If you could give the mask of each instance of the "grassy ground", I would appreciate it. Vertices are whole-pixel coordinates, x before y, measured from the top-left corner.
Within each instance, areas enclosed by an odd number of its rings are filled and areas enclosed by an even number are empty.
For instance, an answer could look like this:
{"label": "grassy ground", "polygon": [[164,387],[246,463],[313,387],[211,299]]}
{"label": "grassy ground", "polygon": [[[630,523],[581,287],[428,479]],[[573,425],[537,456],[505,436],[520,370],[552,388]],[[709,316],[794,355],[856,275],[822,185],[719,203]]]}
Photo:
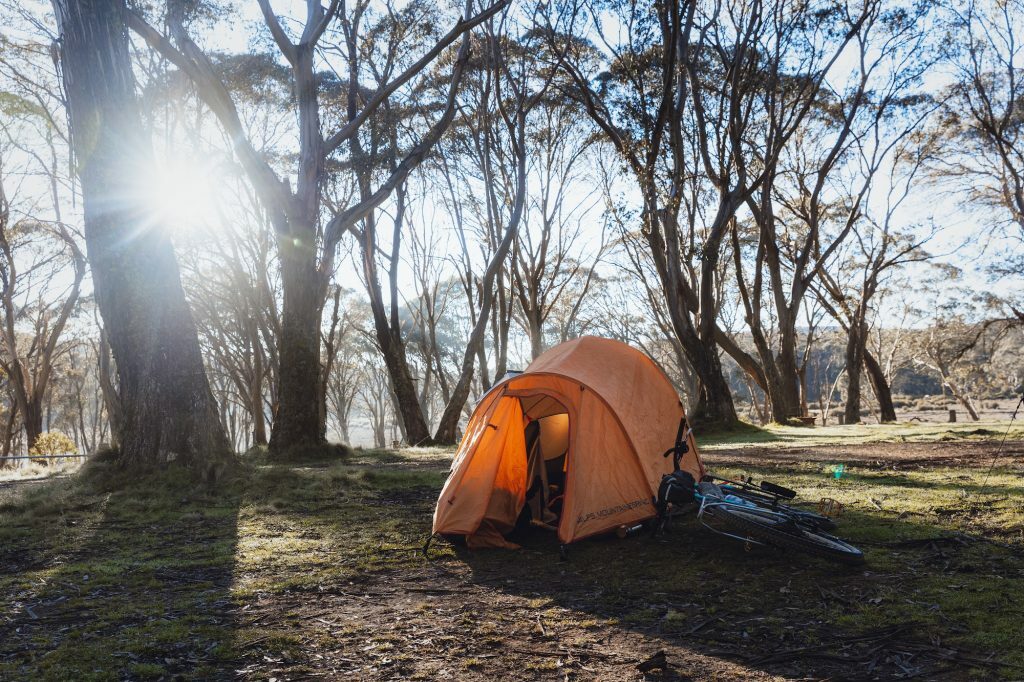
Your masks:
{"label": "grassy ground", "polygon": [[937,423],[903,422],[887,424],[834,425],[810,427],[799,427],[771,424],[763,428],[751,426],[731,432],[710,434],[700,438],[704,450],[712,450],[743,448],[754,446],[773,447],[856,445],[878,443],[927,443],[975,441],[988,441],[1001,438],[1005,435],[1012,440],[1024,440],[1024,420],[1017,420],[1011,427],[1006,420],[959,423]]}
{"label": "grassy ground", "polygon": [[[1008,442],[1001,464],[987,477],[993,442],[943,441],[944,433],[912,430],[889,432],[897,444],[856,445],[879,436],[874,427],[842,427],[842,449],[822,441],[817,457],[807,456],[803,430],[775,429],[743,448],[717,441],[706,457],[717,472],[762,475],[794,487],[808,502],[831,496],[845,505],[839,533],[865,549],[869,561],[863,569],[847,569],[722,539],[692,522],[677,523],[666,536],[592,540],[573,545],[568,562],[558,562],[556,542],[544,535],[529,539],[522,550],[469,552],[438,544],[427,560],[419,553],[450,454],[444,451],[358,452],[352,461],[323,467],[249,465],[216,493],[172,474],[128,482],[96,466],[77,476],[0,488],[0,679],[285,679],[346,676],[356,679],[645,679],[636,664],[663,650],[670,668],[648,679],[909,678],[969,679],[1024,676],[1019,623],[1024,604],[1024,487],[1021,481],[1022,442]],[[971,455],[951,466],[933,456],[954,448]],[[831,473],[835,460],[846,462],[846,474],[838,481]],[[768,457],[772,453],[805,453],[801,457]]]}

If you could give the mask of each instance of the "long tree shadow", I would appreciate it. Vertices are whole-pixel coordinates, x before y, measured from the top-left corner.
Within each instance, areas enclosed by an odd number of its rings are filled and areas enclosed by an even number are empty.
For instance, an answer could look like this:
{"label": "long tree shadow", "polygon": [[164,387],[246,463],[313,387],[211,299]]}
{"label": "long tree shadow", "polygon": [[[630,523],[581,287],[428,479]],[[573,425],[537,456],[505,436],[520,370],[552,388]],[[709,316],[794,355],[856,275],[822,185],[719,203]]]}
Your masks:
{"label": "long tree shadow", "polygon": [[[239,481],[213,492],[164,477],[99,485],[55,482],[11,503],[0,503],[0,590],[5,606],[0,628],[0,679],[282,678],[315,675],[369,679],[636,679],[645,675],[635,666],[663,648],[671,668],[662,679],[744,679],[777,675],[864,679],[948,675],[977,679],[997,673],[988,653],[1015,665],[1024,664],[1016,645],[1021,598],[1019,540],[996,532],[1021,499],[1019,484],[1003,471],[984,487],[985,500],[961,499],[953,489],[935,488],[935,502],[956,512],[906,516],[852,504],[839,532],[867,550],[868,565],[852,569],[745,545],[712,534],[690,519],[661,537],[596,538],[571,545],[568,562],[559,562],[557,540],[544,532],[528,538],[520,551],[456,552],[442,544],[425,561],[418,550],[429,529],[430,515],[446,472],[441,464],[413,467],[343,464],[327,467],[260,466],[247,469]],[[863,493],[925,497],[921,486],[890,476],[850,481],[845,500],[863,499]],[[975,514],[976,503],[1002,499],[997,516]],[[814,480],[794,471],[802,490],[813,490]]]}
{"label": "long tree shadow", "polygon": [[5,614],[0,627],[0,679],[135,679],[187,677],[198,679],[224,677],[223,666],[231,660],[230,635],[235,617],[231,593],[237,534],[236,527],[240,494],[235,484],[210,491],[179,472],[168,472],[134,481],[94,469],[81,477],[42,486],[0,508],[5,536],[0,555],[4,576],[0,582]]}
{"label": "long tree shadow", "polygon": [[967,679],[993,675],[999,668],[992,653],[1012,667],[1024,664],[1015,645],[1015,606],[1023,596],[1021,590],[1009,591],[1004,576],[1020,571],[1020,548],[993,543],[974,533],[940,533],[933,525],[863,513],[850,513],[843,524],[853,540],[865,546],[869,562],[862,568],[845,567],[768,548],[753,548],[707,531],[692,520],[677,524],[668,535],[625,539],[599,538],[571,545],[567,561],[559,563],[557,543],[549,534],[533,533],[518,552],[459,552],[459,559],[472,568],[472,583],[491,585],[548,615],[548,632],[562,632],[557,639],[533,637],[550,648],[561,641],[565,655],[607,652],[608,640],[586,637],[586,624],[593,621],[640,635],[648,653],[665,648],[677,675],[704,677],[697,655],[727,660],[750,672],[844,679],[894,679],[945,674]]}
{"label": "long tree shadow", "polygon": [[[773,675],[865,679],[949,674],[967,679],[993,676],[996,664],[984,658],[994,651],[1011,664],[1024,664],[1014,645],[1019,588],[1005,578],[1019,572],[1019,546],[985,538],[986,526],[954,523],[942,516],[907,516],[852,506],[843,519],[841,534],[868,549],[868,565],[848,568],[742,544],[710,533],[692,521],[676,523],[670,534],[656,538],[598,538],[571,545],[568,562],[559,562],[557,540],[543,532],[527,539],[521,551],[456,551],[442,543],[425,562],[419,552],[445,470],[340,466],[321,469],[266,467],[251,483],[239,526],[241,541],[235,572],[235,599],[245,603],[245,622],[236,631],[237,671],[244,678],[313,673],[369,679],[635,679],[643,674],[634,666],[664,648],[671,668],[664,679],[746,679]],[[920,488],[888,477],[862,482],[890,495],[920,495]],[[989,496],[1017,497],[1016,484],[1001,478],[987,488]],[[955,491],[941,489],[935,495],[946,504]]]}

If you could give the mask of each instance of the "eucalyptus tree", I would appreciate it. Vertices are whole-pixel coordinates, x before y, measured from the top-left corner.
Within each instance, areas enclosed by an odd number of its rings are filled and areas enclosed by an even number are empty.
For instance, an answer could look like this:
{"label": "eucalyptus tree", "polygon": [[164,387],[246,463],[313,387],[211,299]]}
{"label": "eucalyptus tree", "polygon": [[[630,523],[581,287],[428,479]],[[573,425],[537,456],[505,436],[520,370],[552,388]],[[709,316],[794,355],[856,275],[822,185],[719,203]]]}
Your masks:
{"label": "eucalyptus tree", "polygon": [[85,255],[79,246],[79,237],[60,219],[60,207],[51,207],[57,218],[18,214],[5,190],[4,155],[0,148],[0,307],[3,317],[0,333],[3,351],[0,355],[0,365],[10,382],[25,431],[27,448],[31,449],[43,431],[45,405],[49,397],[57,363],[72,350],[75,342],[66,338],[65,331],[69,321],[78,308],[82,282],[86,273]]}
{"label": "eucalyptus tree", "polygon": [[[827,33],[821,19],[833,9],[830,3],[702,2],[640,4],[636,2],[597,3],[581,0],[560,12],[557,23],[547,28],[562,52],[561,64],[573,79],[575,95],[618,152],[641,193],[638,227],[659,280],[672,330],[697,380],[691,414],[700,422],[729,424],[738,420],[719,356],[719,343],[764,387],[766,378],[756,362],[723,333],[718,324],[726,237],[737,213],[767,181],[785,145],[799,127],[829,71],[863,22],[862,16],[834,35]],[[574,35],[593,37],[593,42],[577,39]]]}
{"label": "eucalyptus tree", "polygon": [[[928,29],[930,14],[928,5],[903,6],[872,1],[836,6],[809,16],[807,26],[770,45],[774,51],[763,59],[763,94],[759,110],[740,139],[755,139],[755,146],[746,154],[752,167],[760,157],[766,180],[745,200],[751,219],[732,223],[737,288],[765,382],[773,420],[783,422],[804,412],[798,357],[798,325],[803,307],[816,278],[863,221],[872,188],[885,183],[884,165],[892,162],[895,148],[922,126],[936,104],[922,92],[924,76],[935,61]],[[852,348],[862,357],[864,345],[863,323],[850,328]],[[860,359],[847,373],[853,391],[859,391]],[[841,69],[833,62],[845,48],[848,65]]]}
{"label": "eucalyptus tree", "polygon": [[[340,239],[384,203],[430,151],[454,117],[454,100],[469,54],[469,31],[499,11],[508,0],[503,0],[470,17],[471,4],[466,4],[464,16],[445,34],[424,47],[420,57],[389,73],[372,93],[359,86],[366,73],[353,64],[352,45],[363,47],[361,25],[373,9],[367,0],[350,5],[334,0],[325,7],[317,0],[307,0],[304,20],[288,21],[273,10],[270,0],[258,1],[265,25],[288,67],[297,110],[292,134],[297,144],[293,172],[284,177],[258,151],[241,122],[234,99],[207,53],[202,50],[189,32],[190,3],[171,0],[166,17],[170,35],[163,35],[138,14],[131,14],[131,26],[148,44],[190,77],[200,96],[216,117],[275,228],[282,281],[281,333],[278,342],[279,371],[278,406],[270,441],[271,450],[280,455],[325,443],[321,353],[321,319]],[[453,64],[447,98],[434,122],[376,185],[357,195],[351,203],[326,206],[322,192],[330,174],[344,171],[345,161],[359,163],[358,150],[367,122],[381,113],[396,92],[411,82],[461,37],[461,44]],[[346,85],[347,105],[339,117],[327,112],[321,100],[324,82],[336,79]],[[326,33],[340,37],[348,49],[341,59],[326,53],[321,42]],[[407,46],[393,44],[392,64]],[[380,9],[386,15],[400,14],[391,3]],[[334,125],[331,132],[324,131],[324,121]],[[414,424],[419,437],[424,425]]]}
{"label": "eucalyptus tree", "polygon": [[986,327],[965,317],[960,307],[955,305],[939,311],[939,315],[930,325],[914,334],[915,364],[933,373],[939,378],[944,390],[948,390],[951,396],[962,405],[974,422],[981,419],[974,401],[976,389],[985,383],[984,365],[989,356],[986,346]]}
{"label": "eucalyptus tree", "polygon": [[370,332],[362,327],[368,317],[367,312],[353,305],[351,309],[346,310],[346,333],[340,334],[337,339],[335,356],[327,383],[327,404],[329,408],[329,417],[338,431],[342,443],[351,445],[354,410],[365,379],[363,375],[367,355],[378,353],[367,340]]}
{"label": "eucalyptus tree", "polygon": [[[714,338],[703,338],[693,318],[700,296],[684,265],[683,247],[696,240],[687,240],[680,230],[680,213],[683,208],[683,185],[694,176],[691,160],[685,155],[682,127],[687,113],[688,87],[685,68],[685,51],[699,35],[694,33],[697,3],[635,2],[596,3],[580,0],[562,8],[545,29],[571,82],[566,94],[578,101],[620,156],[641,195],[638,225],[658,275],[673,333],[699,379],[689,413],[697,422],[729,424],[737,420],[729,388],[723,376]],[[709,266],[716,267],[718,243],[707,243],[705,253],[715,252]],[[705,308],[704,315],[714,330],[715,312]],[[704,302],[713,305],[711,291]]]}
{"label": "eucalyptus tree", "polygon": [[[469,157],[479,172],[479,184],[468,191],[479,191],[483,208],[482,233],[485,243],[483,264],[473,265],[465,232],[459,231],[465,266],[464,283],[471,308],[469,334],[451,377],[442,378],[447,399],[431,435],[423,404],[429,382],[437,374],[429,368],[437,365],[437,359],[424,354],[419,390],[415,388],[407,335],[409,330],[403,330],[398,275],[409,217],[409,191],[406,183],[397,184],[388,241],[383,241],[379,224],[385,218],[370,211],[352,230],[359,243],[378,345],[383,353],[407,442],[414,444],[454,442],[461,414],[472,389],[475,366],[480,358],[488,326],[501,306],[496,300],[507,294],[502,279],[505,263],[522,220],[526,198],[528,144],[527,131],[529,118],[546,92],[549,76],[537,71],[533,56],[538,41],[527,34],[523,40],[511,37],[512,27],[520,28],[518,15],[508,9],[483,23],[483,35],[473,41],[477,57],[465,68],[465,89],[455,96],[452,134],[470,148],[459,160]],[[359,174],[361,195],[367,196],[373,171],[393,173],[399,161],[395,150],[400,147],[400,131],[397,120],[386,121],[378,136],[370,135],[352,154],[363,161]],[[380,272],[387,275],[387,297],[382,289]],[[414,250],[425,246],[412,240]]]}
{"label": "eucalyptus tree", "polygon": [[120,463],[144,468],[175,461],[194,468],[207,467],[229,456],[230,449],[205,372],[195,325],[183,292],[178,265],[166,226],[155,223],[141,202],[140,184],[152,179],[155,167],[151,141],[142,123],[129,50],[127,27],[129,13],[124,0],[53,0],[59,32],[59,55],[72,133],[72,146],[82,193],[85,237],[96,299],[116,362],[122,421]]}
{"label": "eucalyptus tree", "polygon": [[[437,230],[433,215],[418,219],[419,229],[410,230],[409,259],[415,284],[413,300],[407,301],[411,320],[411,339],[422,364],[420,390],[420,400],[429,422],[434,414],[433,404],[438,401],[442,409],[451,399],[456,364],[461,356],[457,350],[465,339],[455,331],[461,300],[458,279],[449,270],[448,250],[452,239],[447,231]],[[466,306],[465,313],[475,320],[472,306]]]}
{"label": "eucalyptus tree", "polygon": [[[930,261],[934,256],[925,248],[938,232],[936,224],[926,219],[907,224],[901,221],[902,210],[919,188],[921,170],[935,148],[926,135],[909,133],[918,127],[917,117],[911,117],[912,128],[897,128],[891,143],[891,162],[886,173],[876,173],[876,159],[867,155],[864,174],[860,181],[850,183],[858,195],[867,196],[870,184],[881,185],[884,192],[874,203],[857,209],[855,219],[842,218],[842,230],[849,229],[853,238],[847,243],[830,249],[830,258],[818,267],[818,278],[810,285],[821,302],[846,333],[845,365],[847,389],[843,418],[849,423],[859,422],[862,402],[862,368],[866,370],[879,406],[880,422],[894,422],[896,417],[891,388],[881,364],[869,348],[871,317],[876,311],[876,298],[907,265]],[[883,134],[876,134],[875,140],[886,139]],[[860,199],[847,204],[861,204]]]}
{"label": "eucalyptus tree", "polygon": [[[966,4],[950,3],[946,8],[954,40],[949,42],[948,60],[955,76],[938,128],[945,136],[944,152],[933,159],[933,170],[937,178],[960,195],[968,208],[982,208],[990,211],[993,218],[988,233],[994,244],[1015,247],[999,249],[994,255],[992,271],[993,276],[1011,275],[1018,277],[1024,274],[1024,258],[1021,254],[1024,243],[1024,113],[1020,104],[1024,96],[1024,3],[1020,0],[969,0]],[[1002,296],[1020,322],[1024,322],[1024,300],[1012,294]]]}
{"label": "eucalyptus tree", "polygon": [[[543,38],[532,31],[536,18],[535,9],[525,15],[527,25],[520,24],[519,17],[508,11],[485,25],[486,58],[476,71],[473,90],[479,104],[471,110],[463,104],[460,110],[462,121],[467,128],[481,175],[487,230],[494,246],[478,282],[479,306],[452,390],[452,396],[440,417],[435,438],[438,442],[451,443],[455,441],[459,421],[472,387],[474,363],[483,343],[496,298],[503,295],[505,288],[500,278],[515,239],[518,235],[526,208],[530,150],[528,134],[531,119],[549,93],[556,72],[538,58],[545,45]],[[522,31],[520,36],[513,35],[516,30]]]}
{"label": "eucalyptus tree", "polygon": [[52,388],[57,363],[77,343],[67,338],[67,326],[78,309],[86,267],[81,235],[74,225],[74,189],[70,173],[67,149],[68,133],[60,99],[52,93],[56,85],[48,52],[38,38],[18,42],[0,37],[0,159],[0,309],[2,313],[0,366],[9,380],[15,401],[9,412],[18,414],[26,435],[26,447],[30,449],[43,430],[45,404]]}
{"label": "eucalyptus tree", "polygon": [[[383,358],[404,438],[412,444],[426,444],[432,440],[427,399],[433,377],[431,357],[416,358],[410,347],[410,318],[399,282],[410,243],[416,250],[419,244],[413,213],[417,199],[408,177],[395,184],[390,210],[372,210],[348,227],[357,245],[362,279],[366,289],[375,341]],[[442,108],[448,120],[458,116],[454,99],[446,104],[451,88],[443,71],[436,69],[426,74],[414,88],[383,101],[380,114],[368,122],[362,135],[353,136],[349,144],[357,199],[365,201],[372,196],[374,184],[394,175],[408,150],[414,147],[423,132],[423,113]],[[409,67],[413,56],[402,48],[414,42],[435,39],[429,32],[424,35],[416,27],[437,25],[437,10],[427,3],[417,2],[405,6],[400,13],[366,18],[345,27],[338,48],[349,70],[348,85],[342,104],[351,117],[360,98],[357,75],[365,73],[372,89],[379,91],[398,72]]]}
{"label": "eucalyptus tree", "polygon": [[[494,144],[495,134],[492,126],[498,115],[491,102],[489,80],[479,78],[468,81],[462,114],[442,143],[443,147],[430,166],[440,181],[436,200],[443,207],[458,245],[447,259],[457,276],[470,320],[477,320],[483,297],[480,262],[490,263],[502,238],[503,223],[494,214],[494,207],[509,204],[514,194],[514,176],[502,171],[509,167],[504,146]],[[508,364],[513,305],[508,286],[509,270],[506,262],[495,273],[495,292],[489,316],[487,340],[476,347],[475,367],[480,388],[485,391],[505,374]]]}
{"label": "eucalyptus tree", "polygon": [[571,295],[572,300],[564,311],[562,331],[566,332],[586,300],[596,268],[606,248],[605,230],[597,231],[594,210],[601,197],[588,190],[592,165],[591,152],[597,140],[589,122],[574,115],[574,104],[559,94],[542,101],[529,131],[529,165],[536,180],[530,183],[523,223],[512,249],[511,282],[517,305],[515,310],[521,326],[529,337],[531,357],[535,359],[544,351],[546,326],[551,313]]}

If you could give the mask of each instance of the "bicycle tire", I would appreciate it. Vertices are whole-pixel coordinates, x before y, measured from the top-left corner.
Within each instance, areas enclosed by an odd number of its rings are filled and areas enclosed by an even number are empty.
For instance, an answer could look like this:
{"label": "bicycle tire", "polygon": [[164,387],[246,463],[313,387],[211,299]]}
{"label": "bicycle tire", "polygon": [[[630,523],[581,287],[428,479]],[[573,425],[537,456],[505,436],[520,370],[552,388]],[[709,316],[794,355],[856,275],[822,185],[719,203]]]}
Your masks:
{"label": "bicycle tire", "polygon": [[719,520],[737,535],[761,541],[779,547],[791,549],[849,565],[861,565],[864,561],[864,556],[862,551],[840,539],[823,532],[810,530],[795,523],[788,523],[774,519],[754,508],[748,508],[729,505],[716,505],[706,508],[704,513]]}

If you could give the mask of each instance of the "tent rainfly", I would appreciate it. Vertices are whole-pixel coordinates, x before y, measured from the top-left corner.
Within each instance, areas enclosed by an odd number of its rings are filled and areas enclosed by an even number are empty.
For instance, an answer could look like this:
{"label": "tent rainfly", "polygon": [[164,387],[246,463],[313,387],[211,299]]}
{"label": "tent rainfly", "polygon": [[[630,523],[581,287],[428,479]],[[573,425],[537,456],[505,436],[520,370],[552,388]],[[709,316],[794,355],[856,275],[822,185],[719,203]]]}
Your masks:
{"label": "tent rainfly", "polygon": [[[534,524],[556,529],[560,542],[567,543],[654,517],[656,496],[661,477],[672,471],[672,460],[662,454],[674,444],[678,427],[685,414],[680,398],[664,373],[647,355],[623,343],[598,337],[582,337],[551,348],[531,363],[523,373],[505,378],[484,395],[473,412],[436,506],[433,521],[433,533],[465,536],[469,547],[512,546],[503,537],[527,514]],[[699,480],[705,471],[691,433],[688,437],[689,451],[680,466]]]}

